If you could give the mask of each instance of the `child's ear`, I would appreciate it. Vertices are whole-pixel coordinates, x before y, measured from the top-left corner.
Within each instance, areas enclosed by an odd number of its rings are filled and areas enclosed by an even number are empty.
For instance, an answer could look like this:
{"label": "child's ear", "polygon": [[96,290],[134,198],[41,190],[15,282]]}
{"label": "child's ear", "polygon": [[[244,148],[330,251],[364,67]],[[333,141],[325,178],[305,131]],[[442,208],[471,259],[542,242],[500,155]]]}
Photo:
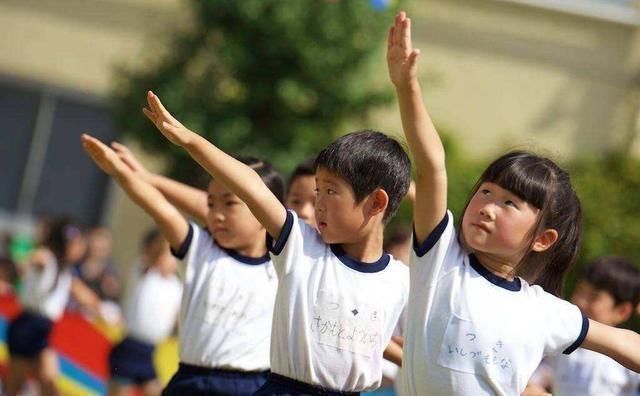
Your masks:
{"label": "child's ear", "polygon": [[542,252],[546,250],[550,247],[557,241],[558,237],[558,232],[554,229],[546,229],[537,235],[533,241],[531,249],[536,252]]}
{"label": "child's ear", "polygon": [[389,202],[389,198],[386,192],[382,189],[378,188],[372,192],[369,196],[370,207],[369,208],[369,213],[371,216],[375,216],[379,214],[384,214]]}

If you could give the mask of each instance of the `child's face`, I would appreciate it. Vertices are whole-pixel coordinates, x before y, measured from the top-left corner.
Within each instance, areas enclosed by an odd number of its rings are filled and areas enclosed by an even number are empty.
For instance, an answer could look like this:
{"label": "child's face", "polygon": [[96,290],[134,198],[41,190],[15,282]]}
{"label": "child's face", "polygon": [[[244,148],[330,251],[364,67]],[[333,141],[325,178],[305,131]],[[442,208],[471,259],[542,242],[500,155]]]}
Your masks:
{"label": "child's face", "polygon": [[584,280],[580,280],[577,285],[571,297],[571,302],[578,306],[589,318],[611,326],[616,326],[626,321],[629,315],[623,307],[624,303],[616,305],[614,297],[609,292],[595,288],[592,284]]}
{"label": "child's face", "polygon": [[299,218],[303,219],[308,224],[314,227],[316,226],[315,215],[316,186],[315,177],[310,175],[296,177],[291,184],[287,197],[286,206],[296,212]]}
{"label": "child's face", "polygon": [[213,237],[220,246],[228,249],[241,250],[252,247],[259,243],[265,244],[265,231],[263,227],[253,215],[245,203],[221,184],[211,180],[208,187],[208,203],[207,226]]}
{"label": "child's face", "polygon": [[365,214],[364,201],[357,203],[352,187],[345,180],[333,173],[323,168],[318,168],[316,174],[317,194],[315,204],[315,215],[317,226],[325,243],[349,243],[358,239],[366,226],[368,218]]}
{"label": "child's face", "polygon": [[484,181],[471,199],[462,219],[462,231],[465,243],[472,250],[499,257],[514,263],[518,263],[531,247],[531,237],[530,232],[537,222],[540,210],[534,207],[521,199],[516,195],[494,183]]}
{"label": "child's face", "polygon": [[85,236],[81,234],[77,236],[70,240],[67,246],[66,251],[66,259],[68,263],[76,263],[83,259],[87,250],[87,241]]}

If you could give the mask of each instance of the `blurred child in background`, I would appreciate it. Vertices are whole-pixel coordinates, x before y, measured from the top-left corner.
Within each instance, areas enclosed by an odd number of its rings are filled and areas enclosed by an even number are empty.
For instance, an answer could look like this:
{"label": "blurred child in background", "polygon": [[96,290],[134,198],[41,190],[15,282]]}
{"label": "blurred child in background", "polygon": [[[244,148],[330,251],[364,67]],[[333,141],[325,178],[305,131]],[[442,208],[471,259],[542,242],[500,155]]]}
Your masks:
{"label": "blurred child in background", "polygon": [[131,275],[128,279],[128,291],[124,309],[127,330],[126,337],[112,349],[109,359],[111,377],[109,396],[127,396],[133,387],[139,387],[145,396],[159,396],[163,388],[157,378],[153,362],[153,355],[156,345],[168,337],[176,325],[182,296],[182,284],[177,275],[177,260],[171,255],[168,244],[158,229],[152,229],[145,234],[142,243],[141,254],[130,269]]}
{"label": "blurred child in background", "polygon": [[100,301],[94,293],[78,279],[72,276],[71,267],[84,256],[86,249],[86,238],[80,225],[67,218],[59,218],[48,221],[48,230],[41,245],[33,253],[24,272],[20,301],[24,309],[19,316],[12,320],[8,327],[7,342],[10,356],[8,373],[4,386],[4,394],[10,396],[19,395],[27,377],[34,377],[43,395],[54,395],[58,394],[55,382],[59,374],[56,353],[49,347],[48,340],[54,322],[60,319],[71,294],[82,304],[97,314],[101,312]]}
{"label": "blurred child in background", "polygon": [[[587,396],[618,395],[629,396],[636,395],[640,379],[640,375],[624,367],[614,360],[604,355],[585,349],[579,349],[570,355],[561,355],[545,359],[530,381],[530,386],[551,390],[554,396]],[[628,321],[633,315],[640,300],[640,272],[629,258],[617,256],[600,257],[588,264],[579,279],[570,300],[575,304],[591,319],[607,325],[617,327]]]}

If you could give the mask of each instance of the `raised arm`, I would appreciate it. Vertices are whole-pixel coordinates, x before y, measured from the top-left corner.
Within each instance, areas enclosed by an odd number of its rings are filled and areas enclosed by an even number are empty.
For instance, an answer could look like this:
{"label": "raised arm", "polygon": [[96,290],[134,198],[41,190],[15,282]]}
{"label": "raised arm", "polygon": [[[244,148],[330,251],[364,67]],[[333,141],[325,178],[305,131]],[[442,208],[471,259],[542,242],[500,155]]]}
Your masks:
{"label": "raised arm", "polygon": [[165,137],[175,144],[182,147],[205,169],[218,181],[224,185],[246,203],[254,215],[274,239],[278,238],[286,219],[286,208],[268,188],[254,170],[221,150],[199,135],[186,128],[167,111],[154,93],[148,92],[147,97],[149,109],[143,109],[144,114],[151,120]]}
{"label": "raised arm", "polygon": [[403,128],[416,168],[416,194],[414,210],[414,224],[416,237],[421,243],[442,219],[446,213],[447,205],[447,182],[444,149],[440,138],[424,105],[420,86],[417,77],[417,59],[420,51],[413,48],[411,41],[411,29],[410,20],[402,11],[395,19],[395,24],[389,29],[388,38],[387,59],[390,78],[395,87],[398,100]]}
{"label": "raised arm", "polygon": [[152,217],[173,249],[178,250],[186,238],[189,230],[189,226],[186,220],[174,206],[165,199],[161,192],[141,178],[136,176],[131,170],[118,156],[113,150],[94,137],[84,134],[82,138],[83,147],[99,168],[112,177],[133,201]]}
{"label": "raised arm", "polygon": [[125,164],[137,175],[158,189],[170,203],[174,205],[189,216],[195,219],[201,224],[206,224],[207,208],[207,192],[169,178],[149,171],[144,167],[125,145],[116,142],[112,142],[111,147]]}
{"label": "raised arm", "polygon": [[581,347],[601,353],[615,360],[622,365],[633,371],[640,373],[640,334],[633,331],[605,325],[590,319],[587,335]]}

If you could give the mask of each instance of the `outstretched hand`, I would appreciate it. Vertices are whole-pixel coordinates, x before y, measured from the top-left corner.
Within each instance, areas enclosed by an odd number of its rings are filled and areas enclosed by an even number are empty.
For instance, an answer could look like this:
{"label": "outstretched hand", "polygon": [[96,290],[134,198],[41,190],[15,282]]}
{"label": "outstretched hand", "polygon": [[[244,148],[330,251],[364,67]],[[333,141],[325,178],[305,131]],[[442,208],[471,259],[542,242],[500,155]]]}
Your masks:
{"label": "outstretched hand", "polygon": [[169,140],[176,145],[183,146],[189,142],[189,138],[192,132],[186,128],[165,109],[160,100],[153,92],[148,91],[147,96],[148,108],[143,108],[143,112],[148,119],[152,121],[159,131]]}
{"label": "outstretched hand", "polygon": [[116,142],[112,142],[111,147],[121,160],[128,166],[130,170],[143,179],[149,182],[151,178],[151,174],[139,161],[129,149],[128,147],[120,143]]}
{"label": "outstretched hand", "polygon": [[401,87],[406,86],[417,78],[417,61],[420,51],[412,47],[411,36],[411,22],[403,10],[395,18],[394,25],[390,27],[388,34],[387,47],[387,61],[390,78],[393,84],[397,87]]}
{"label": "outstretched hand", "polygon": [[110,148],[99,140],[87,134],[83,134],[81,137],[83,148],[101,170],[110,175],[115,176],[122,172],[126,166],[120,159],[116,153]]}

